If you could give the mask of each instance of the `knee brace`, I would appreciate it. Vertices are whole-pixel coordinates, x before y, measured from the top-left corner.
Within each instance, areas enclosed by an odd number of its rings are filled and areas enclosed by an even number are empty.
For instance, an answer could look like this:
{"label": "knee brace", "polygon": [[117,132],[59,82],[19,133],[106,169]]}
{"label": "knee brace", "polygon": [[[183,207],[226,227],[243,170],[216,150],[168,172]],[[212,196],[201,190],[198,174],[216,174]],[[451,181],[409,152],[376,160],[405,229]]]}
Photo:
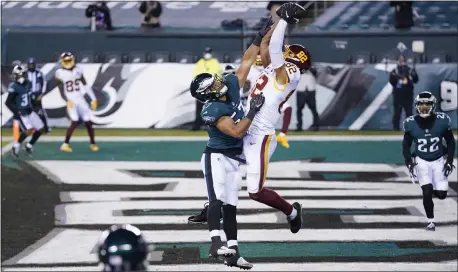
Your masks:
{"label": "knee brace", "polygon": [[447,196],[447,191],[435,190],[434,193],[437,198],[441,200],[444,200]]}

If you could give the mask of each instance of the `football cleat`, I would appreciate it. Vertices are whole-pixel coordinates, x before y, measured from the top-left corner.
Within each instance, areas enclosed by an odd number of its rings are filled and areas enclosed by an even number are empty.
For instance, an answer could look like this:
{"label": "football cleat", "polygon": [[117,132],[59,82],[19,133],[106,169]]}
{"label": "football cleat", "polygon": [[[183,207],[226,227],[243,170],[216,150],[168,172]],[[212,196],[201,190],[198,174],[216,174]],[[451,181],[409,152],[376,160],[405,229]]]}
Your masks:
{"label": "football cleat", "polygon": [[230,257],[236,254],[236,250],[235,249],[231,249],[224,245],[223,242],[219,241],[217,242],[212,242],[209,252],[209,258],[215,258],[215,259],[223,257]]}
{"label": "football cleat", "polygon": [[[204,204],[204,207],[200,213],[192,216],[188,217],[188,223],[191,224],[202,224],[207,222],[208,203],[208,202]],[[220,220],[222,220],[222,213],[221,216]]]}
{"label": "football cleat", "polygon": [[290,146],[287,139],[286,135],[279,135],[281,134],[277,135],[277,141],[284,147],[288,149]]}
{"label": "football cleat", "polygon": [[99,150],[99,147],[95,144],[91,144],[90,147],[91,150],[95,152]]}
{"label": "football cleat", "polygon": [[430,222],[426,228],[426,230],[431,231],[435,231],[435,223],[434,222]]}
{"label": "football cleat", "polygon": [[61,151],[66,152],[72,152],[72,149],[69,144],[65,143],[63,143],[60,148]]}
{"label": "football cleat", "polygon": [[25,146],[25,149],[28,155],[31,156],[33,152],[33,145],[32,145],[29,143],[28,142]]}
{"label": "football cleat", "polygon": [[235,255],[230,257],[226,257],[224,261],[224,264],[229,267],[237,267],[244,270],[249,270],[253,268],[253,264],[252,264],[247,261],[237,253]]}
{"label": "football cleat", "polygon": [[297,202],[296,202],[292,204],[293,208],[296,209],[297,213],[296,217],[293,219],[287,218],[288,222],[290,225],[290,229],[292,233],[296,233],[301,229],[302,225],[302,206]]}

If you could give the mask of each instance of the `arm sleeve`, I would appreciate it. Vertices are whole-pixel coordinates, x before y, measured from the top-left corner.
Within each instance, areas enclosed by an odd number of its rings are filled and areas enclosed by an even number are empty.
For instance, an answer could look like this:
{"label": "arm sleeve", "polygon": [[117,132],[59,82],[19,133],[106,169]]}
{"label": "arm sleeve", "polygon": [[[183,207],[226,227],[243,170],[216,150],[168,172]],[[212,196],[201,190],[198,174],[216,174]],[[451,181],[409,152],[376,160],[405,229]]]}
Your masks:
{"label": "arm sleeve", "polygon": [[9,87],[8,90],[8,94],[7,98],[5,102],[5,106],[14,114],[16,114],[16,106],[14,102],[15,98],[17,94],[13,89]]}
{"label": "arm sleeve", "polygon": [[456,145],[453,133],[451,129],[449,129],[445,132],[444,136],[447,146],[447,162],[452,163],[453,161]]}
{"label": "arm sleeve", "polygon": [[409,132],[407,130],[404,134],[404,136],[402,144],[402,151],[404,158],[406,166],[407,165],[411,163],[412,163],[411,147],[413,138]]}
{"label": "arm sleeve", "polygon": [[283,53],[282,51],[285,31],[287,26],[287,22],[282,19],[281,18],[272,34],[272,36],[269,45],[269,53],[273,69],[276,69],[280,67],[284,64]]}

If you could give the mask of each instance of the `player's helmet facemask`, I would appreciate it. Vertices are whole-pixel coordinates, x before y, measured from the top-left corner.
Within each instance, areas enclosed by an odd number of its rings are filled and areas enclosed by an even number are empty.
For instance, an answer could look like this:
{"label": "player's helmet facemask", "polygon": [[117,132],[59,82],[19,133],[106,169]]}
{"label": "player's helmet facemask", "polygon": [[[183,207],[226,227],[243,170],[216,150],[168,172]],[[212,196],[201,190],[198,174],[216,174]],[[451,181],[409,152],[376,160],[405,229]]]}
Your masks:
{"label": "player's helmet facemask", "polygon": [[21,84],[23,84],[25,80],[25,75],[26,69],[21,65],[16,65],[13,69],[11,74],[12,80],[13,80]]}
{"label": "player's helmet facemask", "polygon": [[300,69],[300,73],[302,74],[306,72],[311,66],[311,57],[309,52],[301,45],[295,44],[291,44],[293,45],[285,45],[284,48],[283,57],[286,61],[294,64]]}
{"label": "player's helmet facemask", "polygon": [[228,88],[224,79],[220,76],[216,74],[204,73],[196,76],[192,82],[190,88],[192,96],[200,101],[204,103],[204,102],[213,100],[217,100],[222,97],[227,93]]}
{"label": "player's helmet facemask", "polygon": [[415,100],[415,106],[418,113],[421,117],[425,118],[430,116],[434,111],[436,103],[436,98],[429,92],[423,92],[418,95],[417,96]]}
{"label": "player's helmet facemask", "polygon": [[128,225],[114,225],[105,231],[103,233],[98,244],[98,252],[99,262],[103,265],[104,269],[103,271],[117,271],[121,272],[134,271],[147,271],[147,261],[150,249],[139,229],[131,225],[127,224]]}
{"label": "player's helmet facemask", "polygon": [[60,62],[61,66],[65,69],[72,69],[75,65],[75,58],[72,53],[68,52],[65,52],[61,54],[60,58]]}

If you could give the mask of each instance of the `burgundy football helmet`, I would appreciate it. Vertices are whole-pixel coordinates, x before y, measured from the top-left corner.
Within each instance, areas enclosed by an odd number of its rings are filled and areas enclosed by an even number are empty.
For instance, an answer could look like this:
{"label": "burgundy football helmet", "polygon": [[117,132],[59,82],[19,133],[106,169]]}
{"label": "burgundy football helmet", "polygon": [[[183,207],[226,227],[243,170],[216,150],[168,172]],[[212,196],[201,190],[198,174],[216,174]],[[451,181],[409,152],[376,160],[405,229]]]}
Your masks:
{"label": "burgundy football helmet", "polygon": [[289,62],[294,64],[300,69],[301,73],[305,73],[311,66],[311,57],[309,52],[301,45],[297,44],[293,44],[291,45],[285,45],[285,50],[283,54],[285,61]]}

